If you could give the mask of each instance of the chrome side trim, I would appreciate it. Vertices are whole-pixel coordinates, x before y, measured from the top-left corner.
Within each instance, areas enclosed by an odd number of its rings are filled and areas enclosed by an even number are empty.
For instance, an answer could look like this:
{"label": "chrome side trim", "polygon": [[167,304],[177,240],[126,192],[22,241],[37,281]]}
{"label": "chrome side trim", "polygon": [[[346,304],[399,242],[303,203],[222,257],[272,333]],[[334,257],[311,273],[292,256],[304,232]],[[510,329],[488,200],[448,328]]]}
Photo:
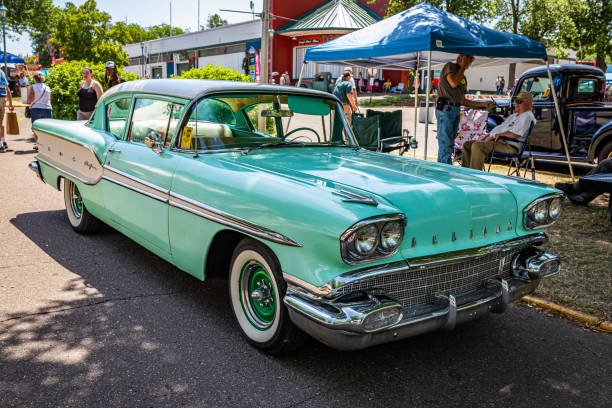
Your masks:
{"label": "chrome side trim", "polygon": [[261,226],[257,225],[176,193],[158,186],[119,170],[109,166],[104,166],[105,174],[103,177],[106,180],[172,206],[209,220],[232,228],[245,233],[251,235],[273,242],[289,246],[302,247],[300,244],[281,234]]}
{"label": "chrome side trim", "polygon": [[94,181],[89,181],[66,170],[64,170],[60,168],[56,165],[44,159],[39,156],[36,156],[36,159],[46,165],[53,168],[54,169],[65,176],[76,180],[84,184],[91,185],[95,185],[101,179],[99,178]]}
{"label": "chrome side trim", "polygon": [[545,232],[539,232],[530,235],[475,248],[409,259],[388,264],[378,265],[345,273],[334,278],[325,284],[317,287],[287,274],[283,275],[286,281],[308,293],[320,297],[333,297],[334,293],[343,286],[355,283],[357,281],[371,279],[381,275],[385,275],[403,272],[407,269],[424,269],[436,266],[456,263],[464,261],[467,259],[481,256],[493,252],[501,251],[506,252],[517,246],[525,245],[544,242],[547,238]]}
{"label": "chrome side trim", "polygon": [[106,180],[123,187],[139,193],[154,199],[167,204],[169,200],[167,197],[160,196],[134,186],[123,182],[108,176],[102,176],[102,179]]}
{"label": "chrome side trim", "polygon": [[143,185],[147,187],[157,191],[165,195],[168,195],[170,191],[168,189],[164,189],[158,186],[153,184],[134,176],[119,170],[110,166],[104,165],[103,168],[119,175]]}
{"label": "chrome side trim", "polygon": [[171,198],[169,201],[169,205],[189,212],[214,222],[233,228],[237,230],[269,241],[288,246],[301,247],[302,245],[291,239],[279,233],[258,225],[252,223],[201,203],[171,191],[169,194]]}

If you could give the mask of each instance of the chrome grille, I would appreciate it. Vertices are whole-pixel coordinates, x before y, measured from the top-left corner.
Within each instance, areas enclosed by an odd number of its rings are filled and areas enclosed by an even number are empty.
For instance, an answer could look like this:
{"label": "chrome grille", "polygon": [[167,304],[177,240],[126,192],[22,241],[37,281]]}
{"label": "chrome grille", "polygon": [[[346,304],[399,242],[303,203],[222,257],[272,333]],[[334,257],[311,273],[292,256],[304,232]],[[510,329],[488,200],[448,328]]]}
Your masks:
{"label": "chrome grille", "polygon": [[[428,267],[421,269],[414,268],[379,276],[369,279],[350,283],[338,289],[338,295],[366,289],[381,289],[389,296],[397,301],[405,308],[412,306],[432,304],[437,293],[459,295],[483,287],[488,279],[498,277],[509,278],[511,273],[511,264],[514,257],[522,248],[517,247],[505,252],[498,251],[452,263]],[[500,273],[500,262],[503,258],[504,262]]]}

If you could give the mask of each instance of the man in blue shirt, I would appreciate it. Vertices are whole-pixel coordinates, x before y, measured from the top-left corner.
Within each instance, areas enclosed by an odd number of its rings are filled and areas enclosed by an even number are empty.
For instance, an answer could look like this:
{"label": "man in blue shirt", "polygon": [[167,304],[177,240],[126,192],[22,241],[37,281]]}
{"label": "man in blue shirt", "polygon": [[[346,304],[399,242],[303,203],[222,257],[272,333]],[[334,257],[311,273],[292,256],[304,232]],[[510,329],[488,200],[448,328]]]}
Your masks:
{"label": "man in blue shirt", "polygon": [[13,106],[11,93],[8,87],[8,82],[4,70],[0,70],[0,152],[5,152],[8,146],[5,140],[5,131],[3,123],[5,108],[8,99],[8,105],[10,110],[14,110]]}
{"label": "man in blue shirt", "polygon": [[353,87],[350,81],[350,72],[345,71],[342,76],[340,81],[337,82],[333,91],[333,93],[341,102],[343,106],[344,113],[346,117],[349,124],[351,124],[352,118],[352,112],[357,110],[357,106],[354,106],[354,101],[352,95],[353,91]]}

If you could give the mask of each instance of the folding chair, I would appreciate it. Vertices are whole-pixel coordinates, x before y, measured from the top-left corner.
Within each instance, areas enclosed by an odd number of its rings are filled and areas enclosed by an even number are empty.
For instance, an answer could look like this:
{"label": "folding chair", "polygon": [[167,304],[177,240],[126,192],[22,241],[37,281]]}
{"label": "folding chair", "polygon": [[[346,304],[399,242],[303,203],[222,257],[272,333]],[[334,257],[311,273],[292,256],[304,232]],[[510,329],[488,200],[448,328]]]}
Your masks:
{"label": "folding chair", "polygon": [[400,155],[409,150],[411,137],[405,128],[402,136],[383,137],[383,131],[385,128],[383,120],[384,116],[380,115],[372,115],[365,117],[353,114],[352,119],[352,125],[354,133],[360,146],[370,150],[388,153],[395,150],[399,150]]}
{"label": "folding chair", "polygon": [[489,165],[487,171],[490,171],[493,159],[496,158],[509,160],[508,165],[508,171],[507,175],[515,175],[519,177],[521,168],[524,168],[523,179],[525,177],[528,169],[531,169],[531,176],[532,180],[535,180],[535,166],[533,157],[531,153],[529,139],[536,122],[532,122],[527,132],[527,136],[518,152],[515,154],[496,152],[495,147],[497,140],[501,139],[507,141],[516,141],[516,139],[502,136],[498,136],[495,140],[492,153],[490,154],[489,161]]}
{"label": "folding chair", "polygon": [[[410,149],[411,145],[411,137],[407,129],[402,129],[402,110],[388,111],[376,111],[369,108],[366,112],[366,118],[376,117],[376,116],[380,118],[379,124],[380,134],[377,151],[388,153],[395,150],[399,150],[399,155],[402,155]],[[412,144],[416,146],[414,142]]]}

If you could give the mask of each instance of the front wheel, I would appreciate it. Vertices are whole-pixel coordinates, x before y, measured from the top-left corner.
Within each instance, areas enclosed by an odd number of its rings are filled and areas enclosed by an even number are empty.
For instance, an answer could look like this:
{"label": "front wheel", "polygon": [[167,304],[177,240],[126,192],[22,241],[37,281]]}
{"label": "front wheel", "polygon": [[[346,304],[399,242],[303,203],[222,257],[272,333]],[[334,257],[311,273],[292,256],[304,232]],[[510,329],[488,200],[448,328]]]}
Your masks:
{"label": "front wheel", "polygon": [[67,179],[64,179],[64,198],[68,219],[73,229],[78,232],[84,234],[91,234],[99,231],[102,223],[87,210],[84,204],[80,193],[75,183]]}
{"label": "front wheel", "polygon": [[604,160],[610,158],[612,158],[612,140],[605,145],[604,146],[599,153],[598,158],[598,163],[600,163]]}
{"label": "front wheel", "polygon": [[294,350],[303,344],[305,336],[290,320],[287,309],[283,303],[283,299],[286,292],[286,283],[282,277],[280,264],[271,250],[261,243],[250,238],[245,238],[235,248],[230,265],[229,291],[233,312],[243,334],[251,344],[270,354],[280,354]]}

